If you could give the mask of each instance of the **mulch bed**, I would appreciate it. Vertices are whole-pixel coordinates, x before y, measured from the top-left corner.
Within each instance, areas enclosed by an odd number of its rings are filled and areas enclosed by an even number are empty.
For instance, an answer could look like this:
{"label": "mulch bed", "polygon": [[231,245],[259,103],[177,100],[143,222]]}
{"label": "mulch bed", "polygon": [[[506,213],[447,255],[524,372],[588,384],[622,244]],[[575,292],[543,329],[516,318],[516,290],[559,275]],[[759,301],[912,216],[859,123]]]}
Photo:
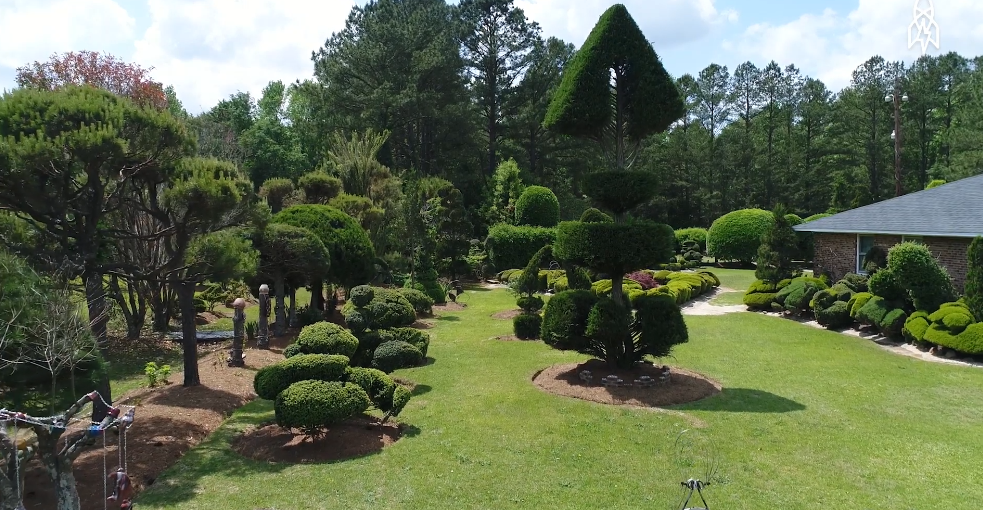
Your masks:
{"label": "mulch bed", "polygon": [[330,428],[325,436],[314,439],[306,437],[298,432],[285,429],[273,424],[250,429],[237,437],[232,444],[232,448],[239,454],[252,459],[267,462],[292,463],[298,464],[327,462],[363,456],[378,452],[399,439],[403,432],[399,425],[391,422],[381,425],[377,423],[377,419],[367,415],[352,418]]}
{"label": "mulch bed", "polygon": [[[721,390],[721,384],[698,373],[677,367],[671,367],[671,378],[668,385],[645,388],[631,386],[614,388],[604,387],[598,382],[600,378],[613,374],[627,381],[633,381],[643,375],[648,375],[654,378],[658,377],[659,371],[654,365],[643,365],[633,370],[623,370],[611,369],[601,360],[591,360],[584,363],[572,363],[553,365],[537,373],[533,378],[534,384],[548,393],[606,404],[646,407],[661,407],[691,402],[718,394]],[[591,371],[594,376],[594,381],[590,386],[579,379],[579,372],[585,369]]]}
{"label": "mulch bed", "polygon": [[[227,367],[227,342],[223,342],[220,347],[202,346],[199,362],[200,386],[186,388],[181,385],[183,373],[177,370],[169,377],[170,385],[156,388],[141,388],[116,397],[116,404],[136,407],[134,424],[126,434],[127,471],[138,493],[153,483],[164,470],[171,466],[187,451],[202,441],[235,410],[256,397],[253,391],[253,377],[257,369],[282,359],[282,348],[294,339],[293,335],[272,339],[271,350],[245,349],[246,367]],[[103,501],[105,477],[102,473],[104,454],[109,472],[118,467],[118,446],[121,438],[112,432],[106,435],[106,449],[100,440],[76,459],[74,467],[82,510],[101,510],[105,507]],[[24,503],[27,510],[49,510],[56,507],[53,488],[47,475],[37,460],[31,460],[26,475],[26,491]],[[78,431],[87,421],[69,428]]]}
{"label": "mulch bed", "polygon": [[520,309],[513,309],[511,310],[507,310],[494,313],[492,317],[496,319],[510,320],[524,312]]}

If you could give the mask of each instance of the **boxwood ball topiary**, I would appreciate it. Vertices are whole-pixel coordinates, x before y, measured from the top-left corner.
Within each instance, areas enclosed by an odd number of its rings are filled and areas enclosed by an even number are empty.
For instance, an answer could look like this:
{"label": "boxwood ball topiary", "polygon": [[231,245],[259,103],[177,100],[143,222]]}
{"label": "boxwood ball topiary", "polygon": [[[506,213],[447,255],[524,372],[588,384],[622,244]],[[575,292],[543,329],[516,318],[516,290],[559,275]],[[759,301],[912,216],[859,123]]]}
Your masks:
{"label": "boxwood ball topiary", "polygon": [[302,328],[295,343],[300,346],[301,351],[308,354],[336,354],[349,357],[353,356],[358,347],[358,340],[351,332],[340,326],[330,322],[322,321]]}
{"label": "boxwood ball topiary", "polygon": [[688,342],[688,330],[679,306],[672,297],[666,294],[642,294],[634,300],[633,305],[636,309],[635,318],[640,329],[638,340],[641,345],[635,347],[644,353],[659,358],[668,356],[675,345]]}
{"label": "boxwood ball topiary", "polygon": [[597,208],[592,207],[585,210],[580,217],[580,221],[585,223],[608,222],[614,222],[613,218]]}
{"label": "boxwood ball topiary", "polygon": [[349,367],[345,373],[344,380],[360,387],[368,394],[373,405],[377,408],[383,411],[388,411],[392,404],[393,393],[397,385],[390,376],[378,369],[361,367]]}
{"label": "boxwood ball topiary", "polygon": [[410,302],[417,314],[428,314],[432,313],[432,308],[434,304],[434,300],[422,291],[414,288],[400,288],[396,290]]}
{"label": "boxwood ball topiary", "polygon": [[349,365],[349,358],[338,355],[312,354],[299,354],[260,369],[254,377],[254,389],[259,397],[268,400],[274,400],[279,393],[292,384],[299,381],[308,380],[339,381],[344,375],[346,369]]}
{"label": "boxwood ball topiary", "polygon": [[398,327],[387,330],[390,340],[401,341],[411,344],[419,349],[424,357],[427,355],[430,342],[430,335],[424,331],[415,328],[407,327]]}
{"label": "boxwood ball topiary", "polygon": [[744,209],[727,213],[713,222],[707,234],[707,251],[709,255],[724,260],[738,260],[744,262],[754,261],[761,243],[761,237],[772,228],[774,217],[772,212],[759,209]]}
{"label": "boxwood ball topiary", "polygon": [[520,339],[534,339],[538,337],[541,329],[542,319],[540,315],[536,314],[528,314],[524,313],[513,317],[513,327],[515,336]]}
{"label": "boxwood ball topiary", "polygon": [[374,290],[371,286],[365,285],[360,285],[352,288],[347,297],[352,304],[357,307],[365,307],[374,297]]}
{"label": "boxwood ball topiary", "polygon": [[274,406],[276,423],[282,427],[301,430],[310,435],[316,435],[323,429],[366,411],[372,405],[369,396],[359,385],[349,383],[306,380],[292,384],[277,396]]}
{"label": "boxwood ball topiary", "polygon": [[372,361],[372,366],[387,373],[391,373],[397,369],[419,365],[424,359],[422,352],[411,344],[401,341],[389,341],[381,344],[375,350]]}
{"label": "boxwood ball topiary", "polygon": [[283,354],[285,358],[289,358],[298,355],[303,354],[301,347],[295,343],[293,343],[284,348]]}
{"label": "boxwood ball topiary", "polygon": [[376,288],[374,298],[366,307],[370,316],[370,328],[375,329],[384,329],[403,326],[408,326],[416,321],[416,313],[412,304],[398,291],[384,288]]}
{"label": "boxwood ball topiary", "polygon": [[328,274],[328,280],[350,287],[367,283],[372,280],[376,273],[374,248],[367,233],[354,218],[336,208],[325,205],[304,204],[288,207],[275,215],[271,221],[308,229],[320,238],[331,257],[331,264]]}
{"label": "boxwood ball topiary", "polygon": [[522,193],[515,204],[516,224],[521,225],[548,227],[554,227],[559,221],[559,203],[555,194],[548,188],[541,186],[529,186]]}

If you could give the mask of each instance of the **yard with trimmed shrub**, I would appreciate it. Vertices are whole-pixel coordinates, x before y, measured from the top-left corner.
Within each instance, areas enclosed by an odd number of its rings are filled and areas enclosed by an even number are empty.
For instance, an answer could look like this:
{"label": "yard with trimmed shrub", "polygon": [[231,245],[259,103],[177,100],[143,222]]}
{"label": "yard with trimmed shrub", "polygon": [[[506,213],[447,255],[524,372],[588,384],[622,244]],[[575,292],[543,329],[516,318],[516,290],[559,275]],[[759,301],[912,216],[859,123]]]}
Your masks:
{"label": "yard with trimmed shrub", "polygon": [[[777,508],[811,510],[818,508],[976,508],[983,495],[975,475],[983,470],[983,445],[977,440],[983,405],[983,370],[932,363],[893,354],[868,341],[760,314],[740,313],[718,316],[685,316],[690,342],[676,346],[669,364],[702,373],[722,384],[723,392],[702,401],[676,406],[666,412],[609,406],[548,394],[530,383],[536,372],[554,364],[586,360],[586,356],[551,349],[540,341],[501,341],[496,338],[511,333],[512,323],[491,316],[515,307],[515,297],[504,290],[468,289],[473,294],[466,309],[439,312],[430,333],[432,364],[393,372],[394,377],[416,383],[412,398],[397,420],[404,423],[404,438],[372,455],[325,464],[305,465],[274,464],[245,459],[229,446],[243,429],[273,420],[273,401],[257,400],[240,409],[217,432],[183,458],[137,499],[141,508],[233,510],[260,508],[318,509],[389,508],[418,509],[463,508],[623,508],[628,494],[636,508],[668,509],[680,481],[674,465],[673,440],[682,428],[699,428],[714,441],[719,463],[720,482],[706,490],[710,508]],[[753,279],[753,272],[719,271],[723,287],[736,288]]]}

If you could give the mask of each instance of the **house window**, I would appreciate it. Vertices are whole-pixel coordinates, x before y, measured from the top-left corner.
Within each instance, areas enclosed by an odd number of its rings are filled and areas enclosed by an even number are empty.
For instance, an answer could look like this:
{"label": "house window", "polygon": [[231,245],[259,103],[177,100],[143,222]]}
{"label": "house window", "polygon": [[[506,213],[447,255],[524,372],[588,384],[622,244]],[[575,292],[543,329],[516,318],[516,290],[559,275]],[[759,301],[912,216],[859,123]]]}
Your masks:
{"label": "house window", "polygon": [[912,242],[920,244],[924,244],[923,237],[921,236],[902,236],[902,242]]}
{"label": "house window", "polygon": [[867,235],[858,235],[857,242],[857,249],[856,272],[859,274],[866,274],[863,268],[863,262],[868,252],[874,245],[874,237]]}

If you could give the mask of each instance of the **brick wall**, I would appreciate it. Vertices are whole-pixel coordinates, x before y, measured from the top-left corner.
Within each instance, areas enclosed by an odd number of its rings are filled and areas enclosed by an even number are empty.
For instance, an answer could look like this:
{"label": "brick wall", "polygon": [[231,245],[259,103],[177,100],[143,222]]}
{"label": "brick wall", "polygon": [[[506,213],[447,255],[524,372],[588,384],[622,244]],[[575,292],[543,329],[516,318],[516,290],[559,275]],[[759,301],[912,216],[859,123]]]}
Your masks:
{"label": "brick wall", "polygon": [[[857,234],[848,234],[815,233],[815,274],[819,275],[827,272],[835,279],[842,278],[846,273],[856,272],[857,248]],[[967,271],[967,252],[971,239],[967,238],[924,237],[923,241],[943,267],[945,267],[952,279],[957,292],[962,293]],[[873,244],[888,250],[893,246],[901,242],[901,236],[875,235]]]}

